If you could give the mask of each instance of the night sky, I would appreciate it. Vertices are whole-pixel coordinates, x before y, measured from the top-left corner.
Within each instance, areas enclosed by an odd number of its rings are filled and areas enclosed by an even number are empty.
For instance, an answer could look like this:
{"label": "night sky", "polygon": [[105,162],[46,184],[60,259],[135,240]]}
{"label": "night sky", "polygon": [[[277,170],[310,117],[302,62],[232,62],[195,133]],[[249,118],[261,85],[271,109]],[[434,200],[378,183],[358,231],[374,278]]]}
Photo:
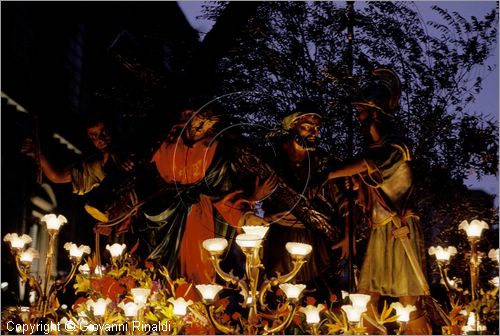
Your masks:
{"label": "night sky", "polygon": [[[496,7],[497,1],[418,1],[414,3],[418,9],[424,21],[441,21],[439,15],[430,8],[435,5],[450,11],[456,11],[467,19],[473,16],[480,18]],[[482,92],[478,94],[475,102],[469,105],[469,110],[490,116],[499,121],[499,73],[498,69],[499,51],[497,43],[494,55],[489,60],[488,65],[494,66],[497,70],[492,72],[489,76],[485,78]],[[202,9],[203,1],[178,1],[178,3],[193,27],[200,32],[200,38],[203,39],[204,35],[212,28],[213,21],[196,18],[202,14]],[[498,176],[484,176],[479,180],[476,179],[475,172],[472,171],[469,178],[464,182],[468,187],[474,189],[482,189],[491,194],[496,195],[495,202],[495,206],[498,206],[499,184]],[[354,6],[357,7],[362,6],[362,2],[357,1]],[[433,30],[428,30],[432,34]]]}

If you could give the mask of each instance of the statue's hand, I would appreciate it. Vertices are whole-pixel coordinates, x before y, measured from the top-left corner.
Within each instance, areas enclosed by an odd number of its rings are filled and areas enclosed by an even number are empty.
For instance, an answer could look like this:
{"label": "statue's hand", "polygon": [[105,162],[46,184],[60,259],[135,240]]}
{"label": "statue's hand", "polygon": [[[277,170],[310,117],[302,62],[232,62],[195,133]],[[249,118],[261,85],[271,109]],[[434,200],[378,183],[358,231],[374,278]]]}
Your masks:
{"label": "statue's hand", "polygon": [[255,183],[254,193],[250,198],[251,201],[259,201],[263,199],[272,193],[275,189],[277,187],[278,179],[277,175],[273,172],[264,182],[260,183],[260,179],[257,175]]}
{"label": "statue's hand", "polygon": [[[332,250],[334,250],[340,248],[341,250],[341,254],[340,258],[343,259],[349,257],[349,238],[346,236],[343,240],[333,246],[332,245]],[[353,249],[353,256],[357,255],[356,254],[356,247],[354,244]]]}

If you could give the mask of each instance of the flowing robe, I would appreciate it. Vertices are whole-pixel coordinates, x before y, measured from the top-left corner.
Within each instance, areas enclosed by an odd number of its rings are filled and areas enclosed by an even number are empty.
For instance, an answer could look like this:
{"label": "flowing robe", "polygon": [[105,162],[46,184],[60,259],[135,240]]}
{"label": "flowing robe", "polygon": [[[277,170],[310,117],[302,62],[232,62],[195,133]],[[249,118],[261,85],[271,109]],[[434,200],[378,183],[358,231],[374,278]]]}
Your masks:
{"label": "flowing robe", "polygon": [[361,176],[362,182],[360,190],[360,204],[364,206],[365,213],[371,227],[371,232],[361,271],[359,286],[359,292],[377,292],[383,295],[398,296],[416,296],[424,294],[409,260],[399,239],[393,237],[392,231],[396,228],[392,220],[397,215],[403,224],[409,228],[409,239],[423,270],[425,270],[424,263],[425,252],[423,244],[423,236],[418,217],[411,208],[413,182],[412,169],[409,162],[411,160],[410,153],[406,145],[396,139],[385,139],[377,144],[372,144],[367,150],[364,157],[371,171],[369,175]]}
{"label": "flowing robe", "polygon": [[206,138],[189,146],[185,144],[182,138],[178,137],[175,142],[163,142],[154,155],[152,160],[162,178],[171,190],[169,203],[164,211],[153,215],[145,215],[151,222],[150,228],[153,232],[156,240],[154,248],[148,256],[149,260],[157,260],[165,264],[170,271],[177,270],[179,274],[198,283],[205,283],[212,282],[215,276],[213,268],[210,263],[208,253],[202,249],[202,242],[206,239],[218,237],[223,237],[231,240],[243,212],[235,207],[229,201],[223,201],[223,197],[231,191],[232,187],[231,179],[234,174],[229,158],[230,154],[222,143]]}

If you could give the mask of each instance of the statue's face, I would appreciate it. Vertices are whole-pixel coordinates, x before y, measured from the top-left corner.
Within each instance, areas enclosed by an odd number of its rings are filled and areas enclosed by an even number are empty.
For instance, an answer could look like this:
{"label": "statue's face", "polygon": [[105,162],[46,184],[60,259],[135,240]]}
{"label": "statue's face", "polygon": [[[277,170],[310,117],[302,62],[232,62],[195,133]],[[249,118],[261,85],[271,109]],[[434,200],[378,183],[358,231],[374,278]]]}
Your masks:
{"label": "statue's face", "polygon": [[368,107],[361,105],[355,105],[355,108],[357,112],[356,117],[359,122],[360,122],[362,130],[364,134],[368,134],[373,121],[374,120],[373,115],[373,111],[371,111]]}
{"label": "statue's face", "polygon": [[205,137],[209,131],[213,130],[212,129],[221,119],[217,116],[208,116],[204,114],[197,113],[191,120],[186,130],[185,136],[186,140],[195,142]]}
{"label": "statue's face", "polygon": [[294,130],[298,138],[306,141],[306,147],[314,147],[317,141],[318,136],[321,125],[321,121],[320,118],[314,115],[306,115],[301,118],[295,123]]}
{"label": "statue's face", "polygon": [[360,105],[355,105],[355,108],[357,112],[356,116],[358,121],[362,124],[370,117],[370,113],[366,106]]}
{"label": "statue's face", "polygon": [[112,139],[110,132],[102,122],[100,122],[95,126],[87,128],[87,134],[89,138],[97,149],[102,152],[107,152],[108,148],[111,143]]}

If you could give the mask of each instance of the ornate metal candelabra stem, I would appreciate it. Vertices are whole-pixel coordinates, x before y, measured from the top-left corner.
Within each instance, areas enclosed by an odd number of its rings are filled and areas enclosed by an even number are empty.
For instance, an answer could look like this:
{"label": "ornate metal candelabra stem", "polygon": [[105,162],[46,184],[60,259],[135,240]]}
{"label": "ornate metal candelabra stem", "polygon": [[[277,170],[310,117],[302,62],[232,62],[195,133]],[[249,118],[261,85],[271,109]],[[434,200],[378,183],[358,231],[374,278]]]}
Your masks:
{"label": "ornate metal candelabra stem", "polygon": [[473,302],[476,298],[476,292],[478,281],[478,275],[479,263],[477,251],[477,245],[478,239],[473,237],[469,237],[469,241],[471,246],[470,271],[471,281],[471,294]]}

